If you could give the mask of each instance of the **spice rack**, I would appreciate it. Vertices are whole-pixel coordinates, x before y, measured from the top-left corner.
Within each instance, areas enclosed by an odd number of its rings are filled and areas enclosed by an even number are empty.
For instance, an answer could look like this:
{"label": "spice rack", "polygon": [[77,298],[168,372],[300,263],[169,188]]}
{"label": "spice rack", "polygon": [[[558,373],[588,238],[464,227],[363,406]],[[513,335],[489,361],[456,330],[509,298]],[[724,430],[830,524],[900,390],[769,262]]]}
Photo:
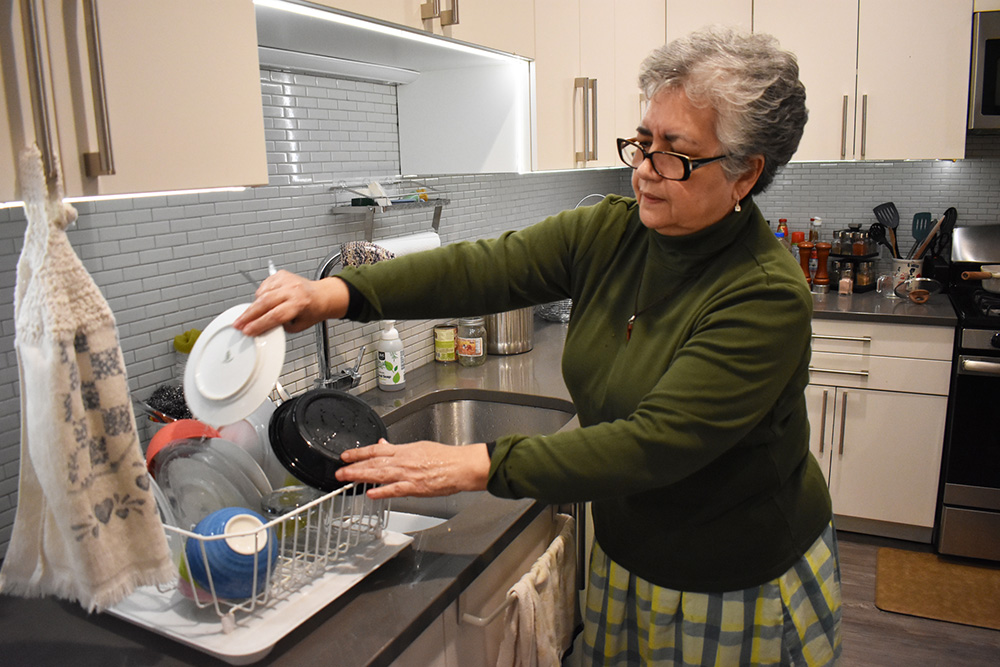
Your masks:
{"label": "spice rack", "polygon": [[879,252],[862,255],[848,255],[830,253],[829,258],[829,267],[828,272],[830,276],[830,286],[834,286],[840,281],[842,267],[846,264],[851,266],[853,279],[853,292],[860,293],[870,291],[876,288],[876,264],[879,258]]}

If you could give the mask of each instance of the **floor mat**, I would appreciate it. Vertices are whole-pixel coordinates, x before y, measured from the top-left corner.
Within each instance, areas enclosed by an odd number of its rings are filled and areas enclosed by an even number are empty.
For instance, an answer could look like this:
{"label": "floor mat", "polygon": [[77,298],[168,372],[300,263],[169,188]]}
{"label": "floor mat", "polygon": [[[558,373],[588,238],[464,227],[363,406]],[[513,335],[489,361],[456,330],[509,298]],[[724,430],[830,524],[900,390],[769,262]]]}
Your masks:
{"label": "floor mat", "polygon": [[1000,630],[1000,565],[981,564],[943,557],[932,553],[915,552],[889,548],[880,548],[877,554],[876,586],[875,603],[878,608],[886,611],[992,629]]}

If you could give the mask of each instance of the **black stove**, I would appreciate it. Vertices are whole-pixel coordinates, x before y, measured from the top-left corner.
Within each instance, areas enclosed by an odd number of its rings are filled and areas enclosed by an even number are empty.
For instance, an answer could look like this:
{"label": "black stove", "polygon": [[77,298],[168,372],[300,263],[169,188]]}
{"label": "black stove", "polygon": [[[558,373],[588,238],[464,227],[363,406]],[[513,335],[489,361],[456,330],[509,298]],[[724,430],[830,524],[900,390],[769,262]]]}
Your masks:
{"label": "black stove", "polygon": [[1000,561],[1000,429],[995,428],[993,417],[1000,405],[1000,294],[985,290],[979,280],[963,281],[962,272],[980,270],[983,264],[1000,264],[1000,225],[955,228],[948,274],[948,293],[958,317],[953,361],[935,545],[939,553]]}

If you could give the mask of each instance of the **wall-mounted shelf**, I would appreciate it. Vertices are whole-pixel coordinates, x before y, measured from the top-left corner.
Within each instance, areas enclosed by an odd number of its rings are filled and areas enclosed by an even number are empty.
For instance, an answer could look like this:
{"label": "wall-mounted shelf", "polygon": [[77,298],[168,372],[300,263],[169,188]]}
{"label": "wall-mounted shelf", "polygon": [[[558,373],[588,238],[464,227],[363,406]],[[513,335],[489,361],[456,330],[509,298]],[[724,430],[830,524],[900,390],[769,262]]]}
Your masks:
{"label": "wall-mounted shelf", "polygon": [[[378,204],[339,204],[331,207],[331,214],[338,215],[363,214],[365,218],[365,240],[373,241],[375,210],[382,213],[410,211],[423,208],[433,208],[432,229],[438,233],[443,208],[451,203],[450,199],[438,196],[437,192],[423,183],[403,179],[389,183],[391,188],[397,190],[396,194],[388,193],[392,205],[382,206]],[[351,199],[363,199],[372,200],[369,193],[361,191],[362,185],[353,187],[341,184],[330,189],[352,194]],[[425,198],[409,199],[416,196]]]}

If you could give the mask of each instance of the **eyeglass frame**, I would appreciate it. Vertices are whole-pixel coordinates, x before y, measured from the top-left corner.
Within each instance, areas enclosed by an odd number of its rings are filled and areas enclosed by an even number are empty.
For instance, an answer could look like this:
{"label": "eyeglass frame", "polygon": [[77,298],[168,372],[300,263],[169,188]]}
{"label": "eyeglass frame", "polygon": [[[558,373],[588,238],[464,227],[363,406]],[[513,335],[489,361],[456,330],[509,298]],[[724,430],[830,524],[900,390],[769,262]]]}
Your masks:
{"label": "eyeglass frame", "polygon": [[[668,151],[647,151],[634,139],[617,138],[618,153],[621,161],[634,170],[639,168],[646,159],[650,160],[651,166],[655,173],[665,180],[684,181],[688,180],[693,172],[703,166],[728,157],[728,155],[723,155],[705,158],[695,158],[679,153]],[[670,178],[660,173],[656,168],[653,156],[657,154],[663,154],[679,158],[684,166],[684,175],[680,178]],[[642,153],[644,159],[637,164],[633,164],[625,158],[623,151],[626,145],[632,145]]]}

